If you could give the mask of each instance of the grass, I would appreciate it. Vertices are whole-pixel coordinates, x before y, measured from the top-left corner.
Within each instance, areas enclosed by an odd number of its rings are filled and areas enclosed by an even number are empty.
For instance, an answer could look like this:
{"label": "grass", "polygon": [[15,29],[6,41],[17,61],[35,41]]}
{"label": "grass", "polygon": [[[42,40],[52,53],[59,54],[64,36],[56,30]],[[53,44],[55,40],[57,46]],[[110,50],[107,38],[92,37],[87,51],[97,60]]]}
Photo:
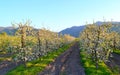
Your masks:
{"label": "grass", "polygon": [[2,56],[0,56],[0,62],[5,61],[11,61],[12,60],[12,56],[14,55],[8,56],[7,55],[5,52],[0,52],[0,55],[4,55]]}
{"label": "grass", "polygon": [[3,61],[7,60],[10,61],[13,59],[10,57],[0,57],[0,62]]}
{"label": "grass", "polygon": [[6,52],[2,51],[0,51],[0,54],[6,54]]}
{"label": "grass", "polygon": [[49,53],[45,56],[43,56],[36,60],[29,62],[26,63],[27,67],[25,69],[24,65],[21,65],[12,70],[7,73],[7,75],[36,75],[43,70],[44,70],[47,65],[55,60],[56,56],[57,57],[71,46],[72,45],[65,45],[64,47],[60,48],[57,50]]}
{"label": "grass", "polygon": [[86,75],[118,75],[116,74],[115,74],[109,69],[107,65],[106,66],[104,62],[100,62],[99,64],[99,68],[96,70],[95,64],[89,59],[91,58],[86,58],[86,54],[87,55],[82,49],[80,53],[81,58],[81,62],[83,65],[84,66]]}
{"label": "grass", "polygon": [[112,51],[115,52],[113,53],[120,54],[120,50],[117,49]]}

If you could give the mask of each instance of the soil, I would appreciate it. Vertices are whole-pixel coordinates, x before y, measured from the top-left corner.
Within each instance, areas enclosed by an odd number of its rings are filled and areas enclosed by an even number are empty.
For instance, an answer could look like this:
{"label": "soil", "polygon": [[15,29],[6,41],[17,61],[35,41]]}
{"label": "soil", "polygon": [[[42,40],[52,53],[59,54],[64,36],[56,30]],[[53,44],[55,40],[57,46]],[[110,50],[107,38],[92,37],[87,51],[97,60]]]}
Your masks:
{"label": "soil", "polygon": [[[16,63],[10,60],[11,61],[7,60],[3,60],[5,61],[0,61],[0,75],[4,75],[9,71],[13,69],[19,65],[23,63],[20,62]],[[9,57],[13,54],[1,54],[0,57]]]}
{"label": "soil", "polygon": [[0,75],[4,75],[9,71],[13,69],[22,63],[18,63],[16,64],[15,62],[9,61],[2,61],[0,64]]}
{"label": "soil", "polygon": [[57,58],[56,57],[55,61],[50,64],[46,67],[44,71],[40,72],[38,75],[85,75],[84,70],[85,69],[81,66],[80,61],[80,54],[79,56],[80,52],[79,45],[78,43],[75,43],[71,48],[66,51]]}
{"label": "soil", "polygon": [[112,70],[117,70],[119,73],[120,75],[120,55],[115,53],[112,53],[112,56],[114,56],[109,58],[110,61],[106,63],[111,69]]}
{"label": "soil", "polygon": [[[54,62],[50,63],[45,69],[45,70],[39,73],[38,75],[85,75],[84,70],[85,69],[81,66],[80,61],[80,54],[79,56],[80,52],[79,45],[80,44],[76,43],[74,45],[63,53],[57,58],[56,58]],[[1,61],[0,64],[0,75],[4,75],[9,71],[13,69],[17,66],[23,63],[20,63],[16,64],[15,62],[9,61]],[[1,56],[2,58],[2,55]]]}

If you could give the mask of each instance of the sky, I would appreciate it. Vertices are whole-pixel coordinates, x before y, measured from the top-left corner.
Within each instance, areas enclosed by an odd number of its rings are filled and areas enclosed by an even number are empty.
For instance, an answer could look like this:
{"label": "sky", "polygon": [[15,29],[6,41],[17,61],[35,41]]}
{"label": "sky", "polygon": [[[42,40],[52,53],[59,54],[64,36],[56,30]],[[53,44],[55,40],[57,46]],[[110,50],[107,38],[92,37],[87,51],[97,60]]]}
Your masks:
{"label": "sky", "polygon": [[32,22],[32,24],[31,25],[37,28],[42,28],[44,27],[53,31],[58,32],[66,28],[73,27],[71,26],[76,26],[85,25],[87,21],[87,23],[92,23],[98,21],[104,21],[102,20],[109,21],[120,21],[120,0],[0,0],[0,26],[4,27],[11,26],[12,26],[11,23],[17,23],[22,22],[27,20],[31,20]]}

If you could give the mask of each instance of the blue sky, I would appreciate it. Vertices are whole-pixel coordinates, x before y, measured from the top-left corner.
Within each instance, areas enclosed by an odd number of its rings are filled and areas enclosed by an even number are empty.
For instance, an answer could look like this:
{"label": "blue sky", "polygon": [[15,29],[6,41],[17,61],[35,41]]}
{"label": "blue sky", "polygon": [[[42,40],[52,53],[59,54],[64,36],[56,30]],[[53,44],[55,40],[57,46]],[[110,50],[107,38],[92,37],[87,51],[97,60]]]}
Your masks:
{"label": "blue sky", "polygon": [[5,26],[3,27],[10,26],[11,26],[11,22],[15,23],[16,22],[20,22],[24,20],[30,19],[32,21],[32,25],[39,28],[44,27],[51,29],[49,30],[57,31],[57,32],[68,27],[74,26],[78,26],[86,24],[86,22],[91,23],[92,23],[94,19],[94,21],[103,21],[103,16],[106,20],[107,21],[111,21],[109,20],[113,19],[113,21],[120,21],[120,0],[0,0],[0,26]]}

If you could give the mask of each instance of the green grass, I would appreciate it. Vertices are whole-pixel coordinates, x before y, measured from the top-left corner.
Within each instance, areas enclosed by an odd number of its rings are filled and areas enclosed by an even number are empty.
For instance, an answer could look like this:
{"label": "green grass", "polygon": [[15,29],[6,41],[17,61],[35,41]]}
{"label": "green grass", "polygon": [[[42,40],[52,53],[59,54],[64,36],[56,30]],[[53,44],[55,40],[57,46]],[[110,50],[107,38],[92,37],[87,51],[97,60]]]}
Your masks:
{"label": "green grass", "polygon": [[46,56],[43,56],[36,60],[29,62],[26,63],[27,67],[25,69],[24,65],[21,65],[12,70],[7,73],[7,75],[36,75],[43,70],[44,70],[47,65],[55,60],[56,56],[57,57],[71,46],[72,45],[67,45],[63,47],[58,49],[58,50],[48,53]]}
{"label": "green grass", "polygon": [[0,54],[6,54],[6,52],[2,51],[0,51]]}
{"label": "green grass", "polygon": [[6,52],[1,52],[0,55],[2,55],[0,58],[0,62],[5,61],[11,61],[12,60],[12,56],[14,55],[10,55],[10,56],[5,53]]}
{"label": "green grass", "polygon": [[96,70],[95,64],[89,59],[91,58],[86,58],[86,54],[87,55],[82,49],[80,53],[81,58],[81,62],[83,65],[84,66],[86,75],[116,75],[118,74],[114,74],[108,67],[109,66],[106,66],[104,62],[100,62],[99,64],[99,68]]}
{"label": "green grass", "polygon": [[113,53],[120,54],[120,50],[117,49],[112,51],[115,52]]}
{"label": "green grass", "polygon": [[3,61],[7,60],[10,61],[13,59],[10,57],[0,57],[0,62]]}

